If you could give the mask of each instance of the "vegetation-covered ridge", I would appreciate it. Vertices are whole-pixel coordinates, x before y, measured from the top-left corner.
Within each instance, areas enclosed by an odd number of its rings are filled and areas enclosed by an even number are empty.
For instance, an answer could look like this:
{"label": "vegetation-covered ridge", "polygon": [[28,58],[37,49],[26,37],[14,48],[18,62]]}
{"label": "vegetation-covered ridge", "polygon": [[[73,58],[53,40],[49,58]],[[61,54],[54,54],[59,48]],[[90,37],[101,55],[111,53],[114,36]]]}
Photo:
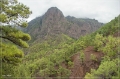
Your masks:
{"label": "vegetation-covered ridge", "polygon": [[[120,37],[118,36],[114,36],[114,34],[115,34],[120,30],[119,21],[120,15],[113,20],[100,28],[101,29],[89,35],[83,36],[81,37],[77,40],[71,38],[66,35],[62,34],[57,36],[53,39],[52,37],[48,39],[46,39],[43,43],[43,41],[39,43],[38,41],[34,42],[29,48],[25,49],[26,54],[23,60],[21,61],[24,61],[17,66],[13,68],[14,73],[11,73],[13,77],[16,77],[16,79],[20,78],[21,76],[26,78],[27,79],[41,79],[46,78],[44,79],[53,78],[57,79],[61,78],[65,78],[68,79],[75,78],[79,77],[87,79],[91,78],[95,79],[98,78],[108,78],[110,79],[119,78],[119,72],[120,74],[119,67],[119,59]],[[86,58],[90,51],[88,51],[85,49],[89,47],[91,47],[93,48],[90,55],[89,54],[89,58],[90,59]],[[112,27],[114,29],[110,29],[107,31],[102,32],[100,31],[102,30],[106,30],[103,28],[109,28],[107,27],[111,28]],[[77,64],[78,66],[78,70],[76,70],[74,69]],[[76,60],[74,60],[74,56],[78,57],[78,59]],[[102,54],[101,57],[97,56],[101,54]],[[86,70],[87,68],[88,70],[88,71]],[[94,65],[89,65],[92,64]]]}
{"label": "vegetation-covered ridge", "polygon": [[94,78],[92,79],[100,78],[104,79],[103,78],[115,79],[120,78],[120,71],[119,67],[120,63],[120,51],[119,53],[120,49],[120,37],[119,33],[120,29],[120,15],[113,20],[102,27],[97,31],[94,33],[92,34],[97,36],[94,37],[94,44],[93,44],[95,48],[96,51],[102,51],[104,54],[104,56],[102,60],[101,59],[101,64],[100,64],[98,69],[91,69],[91,72],[86,74],[85,79]]}
{"label": "vegetation-covered ridge", "polygon": [[[3,11],[0,11],[0,40],[1,38],[0,45],[0,53],[1,51],[0,58],[1,58],[0,65],[0,78],[3,79],[58,79],[62,78],[67,79],[77,78],[86,79],[113,79],[120,78],[120,71],[119,67],[120,63],[120,35],[119,37],[120,31],[120,15],[103,26],[92,34],[85,34],[83,37],[81,34],[80,38],[76,39],[69,37],[70,35],[72,36],[79,37],[78,35],[85,32],[86,28],[93,23],[93,25],[97,25],[97,24],[93,22],[89,22],[90,20],[82,19],[76,19],[71,17],[67,17],[67,19],[65,19],[61,11],[60,12],[57,8],[51,9],[53,10],[49,9],[45,15],[45,16],[41,17],[41,21],[33,21],[36,22],[40,22],[41,25],[40,25],[39,29],[34,29],[31,29],[35,27],[28,27],[27,30],[30,29],[32,30],[28,31],[29,34],[24,33],[17,28],[21,27],[26,27],[27,23],[25,19],[28,18],[31,13],[31,11],[29,11],[29,8],[21,3],[18,3],[17,0],[2,0],[1,2],[0,0],[1,7]],[[28,35],[31,34],[33,40],[30,42],[30,46],[26,43],[32,38]],[[44,37],[42,39],[40,38],[43,33]],[[38,24],[33,25],[37,28]],[[81,28],[81,25],[85,26],[83,27],[85,28]],[[77,30],[78,34],[74,34]],[[80,21],[83,24],[79,24]],[[23,52],[23,50],[25,52],[25,56]],[[73,26],[77,28],[75,28],[71,27]],[[77,29],[80,27],[79,31]],[[100,26],[98,23],[98,27]],[[70,29],[69,31],[66,29]],[[90,26],[93,27],[94,29],[94,26]],[[49,14],[50,12],[51,16]],[[55,18],[52,17],[55,16]],[[39,34],[40,31],[40,36]],[[73,34],[68,34],[71,33]]]}

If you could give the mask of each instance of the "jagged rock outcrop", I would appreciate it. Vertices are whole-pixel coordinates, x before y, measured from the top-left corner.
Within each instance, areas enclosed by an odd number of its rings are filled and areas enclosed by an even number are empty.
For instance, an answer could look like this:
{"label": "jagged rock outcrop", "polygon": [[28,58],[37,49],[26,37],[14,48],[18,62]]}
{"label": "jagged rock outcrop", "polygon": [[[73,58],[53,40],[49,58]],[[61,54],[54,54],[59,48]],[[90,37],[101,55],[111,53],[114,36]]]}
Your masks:
{"label": "jagged rock outcrop", "polygon": [[65,17],[64,16],[62,12],[56,7],[52,7],[50,8],[49,8],[45,14],[43,16],[39,17],[36,18],[29,22],[29,26],[27,28],[26,32],[27,32],[31,35],[34,40],[41,38],[43,38],[49,35],[50,36],[55,36],[59,34],[63,34],[62,33],[67,35],[73,38],[77,38],[76,39],[83,35],[90,33],[96,30],[102,26],[103,24],[98,22],[97,20],[93,19],[77,18],[69,16]]}

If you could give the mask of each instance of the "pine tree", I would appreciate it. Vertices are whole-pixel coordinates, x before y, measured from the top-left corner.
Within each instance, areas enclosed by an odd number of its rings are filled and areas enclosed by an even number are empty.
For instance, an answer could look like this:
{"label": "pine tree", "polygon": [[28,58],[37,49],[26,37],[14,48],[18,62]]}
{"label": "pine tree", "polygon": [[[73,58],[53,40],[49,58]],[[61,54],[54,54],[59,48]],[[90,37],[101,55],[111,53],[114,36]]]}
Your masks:
{"label": "pine tree", "polygon": [[[0,45],[0,56],[2,65],[1,66],[5,64],[7,65],[8,64],[13,64],[15,65],[20,62],[21,58],[23,57],[23,53],[22,50],[18,49],[21,47],[24,48],[29,47],[29,44],[28,46],[27,41],[31,39],[30,35],[22,32],[22,31],[18,29],[21,29],[23,27],[27,27],[27,25],[28,25],[26,20],[29,16],[31,13],[31,12],[27,6],[21,3],[20,3],[16,0],[0,0],[0,40],[1,38]],[[3,71],[2,74],[5,74]]]}

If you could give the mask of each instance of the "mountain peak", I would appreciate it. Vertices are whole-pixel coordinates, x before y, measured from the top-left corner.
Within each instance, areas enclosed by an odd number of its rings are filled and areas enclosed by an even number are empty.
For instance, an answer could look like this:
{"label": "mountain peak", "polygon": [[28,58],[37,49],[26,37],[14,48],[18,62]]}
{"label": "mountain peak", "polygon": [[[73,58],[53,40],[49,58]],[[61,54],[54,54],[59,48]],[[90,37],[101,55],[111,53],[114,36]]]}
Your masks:
{"label": "mountain peak", "polygon": [[45,20],[49,20],[50,22],[50,20],[55,21],[59,21],[64,18],[64,16],[62,12],[63,11],[61,11],[56,7],[52,7],[48,9],[44,16],[43,16]]}
{"label": "mountain peak", "polygon": [[51,7],[47,10],[60,10],[56,7]]}
{"label": "mountain peak", "polygon": [[57,7],[52,7],[48,9],[46,13],[60,13],[58,12],[62,13]]}
{"label": "mountain peak", "polygon": [[[62,12],[63,11],[61,11],[56,7],[52,7],[48,9],[44,15],[39,18],[35,18],[37,19],[35,20],[30,23],[29,24],[28,29],[29,27],[30,31],[28,31],[31,35],[32,36],[36,39],[43,38],[47,36],[55,36],[61,34],[65,34],[71,37],[75,38],[79,38],[81,36],[92,32],[99,28],[102,25],[99,22],[95,21],[94,21],[91,19],[85,20],[87,19],[76,18],[71,16],[65,17],[64,16]],[[31,29],[32,28],[34,29]]]}

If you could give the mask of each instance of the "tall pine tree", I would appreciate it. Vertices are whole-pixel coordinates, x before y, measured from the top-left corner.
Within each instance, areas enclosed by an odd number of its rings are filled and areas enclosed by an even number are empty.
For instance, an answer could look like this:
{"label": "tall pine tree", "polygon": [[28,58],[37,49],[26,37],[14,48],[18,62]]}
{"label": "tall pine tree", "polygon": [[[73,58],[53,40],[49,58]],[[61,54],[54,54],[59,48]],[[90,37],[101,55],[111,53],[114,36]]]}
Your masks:
{"label": "tall pine tree", "polygon": [[0,68],[1,68],[4,70],[1,72],[3,76],[7,71],[5,73],[5,68],[9,67],[11,67],[7,65],[10,64],[15,65],[21,61],[21,59],[23,56],[24,55],[21,49],[20,50],[21,46],[23,48],[29,47],[29,44],[28,46],[27,41],[31,39],[30,35],[25,33],[24,33],[20,30],[19,29],[26,27],[27,27],[28,24],[26,20],[32,12],[31,12],[27,6],[21,3],[20,3],[16,0],[0,0],[0,41],[1,39],[0,44],[0,57],[1,59],[0,64],[2,64]]}

